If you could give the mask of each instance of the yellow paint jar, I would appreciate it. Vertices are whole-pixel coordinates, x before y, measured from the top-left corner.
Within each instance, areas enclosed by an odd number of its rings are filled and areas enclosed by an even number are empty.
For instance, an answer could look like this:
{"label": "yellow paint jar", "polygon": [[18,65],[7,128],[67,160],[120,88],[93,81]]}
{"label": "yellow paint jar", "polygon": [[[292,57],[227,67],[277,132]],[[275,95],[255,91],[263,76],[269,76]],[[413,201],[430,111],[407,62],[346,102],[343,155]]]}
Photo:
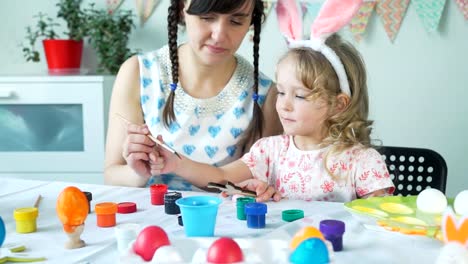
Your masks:
{"label": "yellow paint jar", "polygon": [[16,222],[16,232],[19,233],[28,233],[35,232],[37,228],[36,221],[36,220],[38,216],[38,209],[34,207],[26,207],[24,208],[19,208],[15,209],[13,215]]}

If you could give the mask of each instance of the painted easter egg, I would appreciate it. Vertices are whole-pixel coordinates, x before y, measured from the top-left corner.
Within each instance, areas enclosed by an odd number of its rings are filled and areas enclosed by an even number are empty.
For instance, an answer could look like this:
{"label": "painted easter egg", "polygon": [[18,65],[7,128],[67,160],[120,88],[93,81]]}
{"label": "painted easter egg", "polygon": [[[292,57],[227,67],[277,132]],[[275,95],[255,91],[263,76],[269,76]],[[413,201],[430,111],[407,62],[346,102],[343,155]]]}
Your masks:
{"label": "painted easter egg", "polygon": [[293,252],[290,256],[290,263],[300,263],[319,264],[323,264],[330,263],[330,257],[329,259],[328,249],[325,243],[322,239],[316,238],[308,238],[301,242]]}
{"label": "painted easter egg", "polygon": [[454,203],[454,209],[457,214],[462,215],[468,215],[468,190],[463,190],[465,191],[461,191],[455,198]]}
{"label": "painted easter egg", "polygon": [[242,251],[237,242],[231,238],[223,237],[216,240],[209,248],[207,254],[207,263],[233,263],[242,262],[244,258]]}
{"label": "painted easter egg", "polygon": [[416,201],[417,208],[421,211],[428,213],[437,214],[441,213],[446,209],[447,205],[447,199],[445,195],[439,190],[431,188],[427,189],[426,189],[419,193],[419,194]]}
{"label": "painted easter egg", "polygon": [[320,230],[314,227],[310,226],[306,226],[298,231],[293,237],[290,244],[290,248],[294,250],[301,242],[309,238],[318,238],[322,240],[325,240],[323,235],[320,231]]}
{"label": "painted easter egg", "polygon": [[159,247],[155,252],[153,257],[151,263],[166,264],[168,264],[185,263],[180,253],[177,248],[171,245],[166,245]]}
{"label": "painted easter egg", "polygon": [[0,247],[1,247],[4,241],[6,234],[5,226],[3,221],[0,215]]}
{"label": "painted easter egg", "polygon": [[139,255],[146,261],[152,260],[153,256],[158,248],[166,245],[170,245],[169,239],[166,232],[162,228],[158,226],[147,226],[139,233],[133,245],[133,249],[135,253]]}
{"label": "painted easter egg", "polygon": [[78,188],[73,186],[69,186],[62,190],[58,197],[56,205],[56,211],[59,218],[62,223],[65,232],[70,233],[74,231],[75,227],[83,224],[89,212],[89,208],[88,201],[85,194]]}

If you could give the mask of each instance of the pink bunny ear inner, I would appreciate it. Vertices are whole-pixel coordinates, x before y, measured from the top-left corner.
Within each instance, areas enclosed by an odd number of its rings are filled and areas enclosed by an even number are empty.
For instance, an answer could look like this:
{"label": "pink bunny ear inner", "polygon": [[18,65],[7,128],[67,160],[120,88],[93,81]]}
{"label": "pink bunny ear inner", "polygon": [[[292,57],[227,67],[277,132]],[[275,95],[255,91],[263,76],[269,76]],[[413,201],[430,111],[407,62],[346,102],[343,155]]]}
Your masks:
{"label": "pink bunny ear inner", "polygon": [[278,21],[280,30],[284,35],[290,39],[297,40],[302,39],[302,16],[300,8],[295,0],[278,0],[276,8]]}
{"label": "pink bunny ear inner", "polygon": [[317,17],[313,23],[311,27],[311,37],[320,38],[318,37],[324,36],[326,37],[338,31],[351,21],[351,20],[358,11],[364,0],[327,0],[323,5]]}

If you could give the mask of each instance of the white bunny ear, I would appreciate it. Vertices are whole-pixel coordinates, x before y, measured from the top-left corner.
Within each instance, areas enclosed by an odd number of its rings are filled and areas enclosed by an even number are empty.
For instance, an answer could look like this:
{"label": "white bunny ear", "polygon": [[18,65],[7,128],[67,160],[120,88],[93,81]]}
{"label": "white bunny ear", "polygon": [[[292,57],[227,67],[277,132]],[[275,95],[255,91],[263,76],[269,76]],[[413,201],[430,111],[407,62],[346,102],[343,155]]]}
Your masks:
{"label": "white bunny ear", "polygon": [[276,5],[277,17],[279,25],[280,30],[288,39],[293,40],[298,40],[302,39],[302,12],[301,8],[295,0],[278,0]]}
{"label": "white bunny ear", "polygon": [[311,27],[311,37],[325,39],[332,34],[337,32],[347,24],[349,23],[354,16],[359,10],[364,0],[327,0],[323,5],[317,17],[313,23]]}

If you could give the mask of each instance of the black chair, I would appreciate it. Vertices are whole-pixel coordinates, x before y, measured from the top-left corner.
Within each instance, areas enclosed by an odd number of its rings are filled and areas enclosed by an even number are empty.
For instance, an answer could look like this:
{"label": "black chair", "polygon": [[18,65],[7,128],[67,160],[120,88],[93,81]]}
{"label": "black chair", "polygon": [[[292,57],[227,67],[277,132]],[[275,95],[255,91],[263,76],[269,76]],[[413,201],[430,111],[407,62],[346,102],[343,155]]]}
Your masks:
{"label": "black chair", "polygon": [[405,196],[410,195],[416,195],[426,188],[435,188],[445,193],[447,176],[447,166],[443,157],[438,153],[429,149],[385,146],[375,148],[381,154],[385,161],[391,178],[396,186],[394,195],[401,195]]}

